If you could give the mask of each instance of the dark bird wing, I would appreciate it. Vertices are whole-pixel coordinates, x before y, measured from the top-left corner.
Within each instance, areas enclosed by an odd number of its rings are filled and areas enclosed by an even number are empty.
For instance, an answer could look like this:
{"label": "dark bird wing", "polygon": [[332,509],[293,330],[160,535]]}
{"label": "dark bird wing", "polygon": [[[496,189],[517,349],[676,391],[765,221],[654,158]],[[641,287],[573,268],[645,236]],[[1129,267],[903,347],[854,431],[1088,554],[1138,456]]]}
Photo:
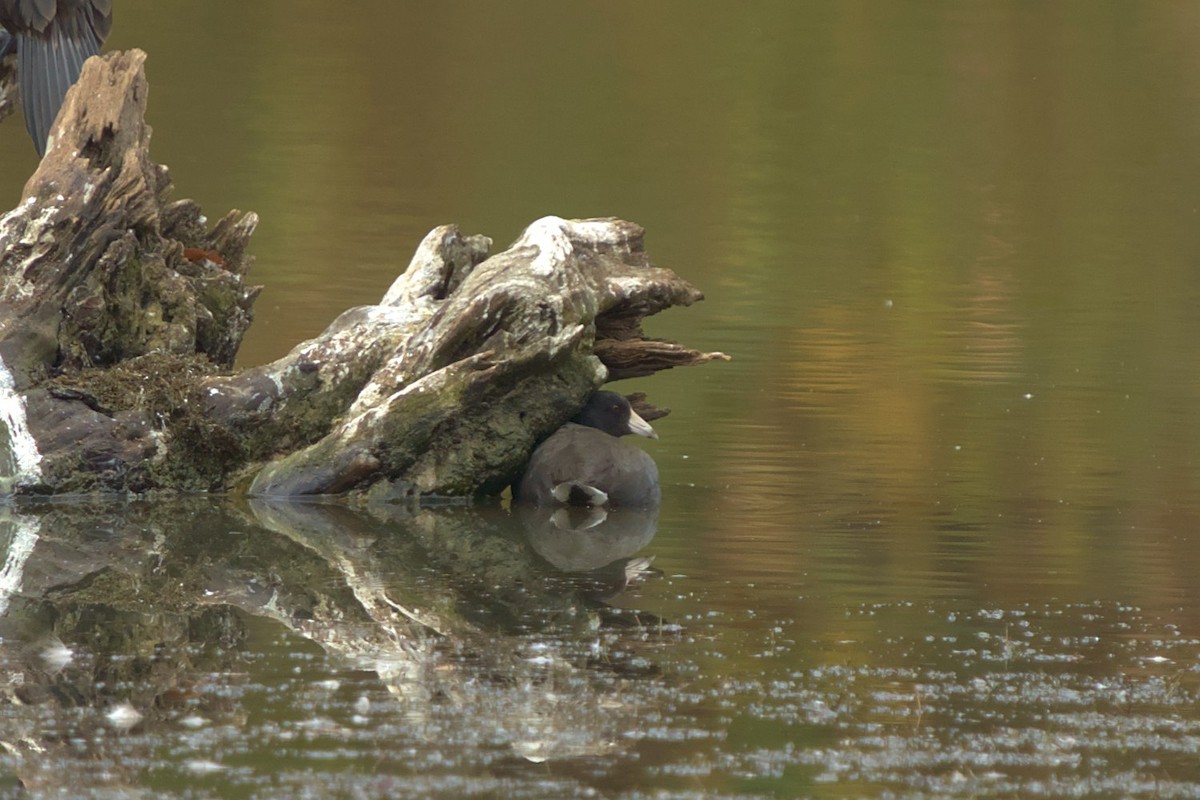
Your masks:
{"label": "dark bird wing", "polygon": [[657,467],[650,456],[639,448],[593,428],[569,423],[544,442],[534,453],[524,476],[516,487],[515,496],[519,501],[541,505],[574,504],[608,505],[645,508],[658,506],[660,498]]}
{"label": "dark bird wing", "polygon": [[68,90],[79,77],[84,61],[98,52],[111,27],[111,0],[0,0],[0,22],[17,40],[20,88],[27,129],[40,155],[44,154],[49,134]]}

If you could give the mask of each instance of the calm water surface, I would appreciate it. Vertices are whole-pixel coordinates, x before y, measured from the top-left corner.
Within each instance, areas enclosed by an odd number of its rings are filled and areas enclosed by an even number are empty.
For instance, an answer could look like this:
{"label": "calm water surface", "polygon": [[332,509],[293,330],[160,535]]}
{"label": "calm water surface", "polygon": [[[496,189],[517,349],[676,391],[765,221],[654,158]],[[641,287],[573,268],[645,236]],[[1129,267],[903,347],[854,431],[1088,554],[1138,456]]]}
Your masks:
{"label": "calm water surface", "polygon": [[[664,505],[653,527],[557,536],[501,508],[424,510],[270,509],[224,500],[132,507],[17,508],[0,522],[10,553],[0,580],[5,601],[0,790],[99,796],[139,789],[183,797],[554,797],[1195,796],[1200,793],[1200,423],[1200,313],[1200,8],[1186,3],[686,3],[360,3],[336,20],[283,2],[119,2],[111,47],[148,50],[154,156],[213,219],[231,206],[260,212],[254,278],[266,285],[241,363],[275,359],[351,305],[377,302],[426,231],[448,221],[506,244],[536,217],[618,215],[646,225],[649,253],[705,290],[705,303],[649,320],[649,333],[732,354],[735,360],[620,385],[673,408],[651,449],[664,478]],[[35,163],[21,124],[0,124],[0,196],[10,208]],[[408,620],[387,603],[466,620],[470,635],[406,644],[396,634]],[[142,717],[130,725],[110,713],[126,700]]]}

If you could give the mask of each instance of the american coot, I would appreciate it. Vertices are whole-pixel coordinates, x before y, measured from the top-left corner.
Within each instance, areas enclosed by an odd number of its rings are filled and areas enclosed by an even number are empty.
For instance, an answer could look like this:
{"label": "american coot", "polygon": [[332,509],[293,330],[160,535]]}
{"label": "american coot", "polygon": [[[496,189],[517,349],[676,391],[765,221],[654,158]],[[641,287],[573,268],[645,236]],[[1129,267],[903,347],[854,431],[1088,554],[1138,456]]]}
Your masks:
{"label": "american coot", "polygon": [[656,464],[646,452],[618,438],[628,433],[657,439],[654,429],[634,412],[625,398],[611,391],[601,391],[593,394],[582,411],[538,447],[534,452],[523,476],[515,488],[514,496],[519,501],[543,506],[556,504],[650,508],[657,507],[661,498]]}
{"label": "american coot", "polygon": [[48,136],[68,89],[78,79],[85,59],[98,53],[111,28],[112,18],[111,0],[0,0],[0,24],[10,36],[0,35],[0,57],[15,46],[17,51],[20,90],[27,129],[39,154],[44,155]]}

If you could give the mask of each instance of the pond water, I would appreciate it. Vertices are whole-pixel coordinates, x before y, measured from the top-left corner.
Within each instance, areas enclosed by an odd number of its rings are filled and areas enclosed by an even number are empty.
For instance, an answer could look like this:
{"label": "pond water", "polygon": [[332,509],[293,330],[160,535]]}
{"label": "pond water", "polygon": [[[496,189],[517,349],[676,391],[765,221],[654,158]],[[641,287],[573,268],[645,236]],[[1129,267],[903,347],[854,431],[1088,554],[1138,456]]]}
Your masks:
{"label": "pond water", "polygon": [[[702,288],[707,301],[648,320],[648,331],[734,360],[614,385],[674,409],[648,444],[665,483],[660,514],[569,533],[495,505],[437,509],[270,506],[229,498],[13,507],[1,516],[0,795],[239,797],[648,797],[1195,796],[1200,793],[1200,371],[1193,353],[1200,334],[1200,6],[1182,3],[749,2],[745,3],[359,3],[342,15],[300,13],[282,0],[118,3],[110,47],[147,50],[154,156],[213,219],[232,206],[260,213],[252,278],[266,285],[240,363],[263,363],[318,332],[346,306],[377,302],[427,230],[449,221],[505,244],[538,216],[621,216],[646,226],[649,255]],[[17,119],[0,124],[0,207],[12,207],[36,160]],[[414,618],[455,635],[405,638]]]}

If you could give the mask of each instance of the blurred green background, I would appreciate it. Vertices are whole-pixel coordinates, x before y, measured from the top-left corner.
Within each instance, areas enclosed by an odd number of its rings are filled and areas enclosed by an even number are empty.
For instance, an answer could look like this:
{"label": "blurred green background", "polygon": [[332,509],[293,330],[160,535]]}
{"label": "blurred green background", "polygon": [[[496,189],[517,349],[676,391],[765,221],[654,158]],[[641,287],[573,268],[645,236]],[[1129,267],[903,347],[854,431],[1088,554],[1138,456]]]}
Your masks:
{"label": "blurred green background", "polygon": [[[427,230],[449,221],[505,244],[541,215],[627,217],[647,227],[650,254],[705,290],[706,303],[650,321],[649,332],[732,354],[736,360],[628,384],[675,408],[654,451],[679,508],[710,511],[687,536],[696,557],[743,565],[748,574],[777,566],[778,551],[802,556],[812,526],[796,526],[797,514],[884,522],[897,576],[936,556],[942,525],[996,534],[995,553],[968,568],[987,572],[1032,557],[1059,558],[1088,586],[1124,581],[1132,554],[1150,554],[1176,581],[1133,574],[1129,591],[1157,593],[1192,583],[1174,568],[1196,561],[1200,379],[1192,350],[1200,337],[1200,69],[1200,5],[1175,2],[992,3],[860,2],[355,3],[332,11],[316,3],[130,0],[119,4],[109,48],[141,47],[150,53],[152,156],[171,167],[179,195],[196,198],[213,219],[232,206],[261,214],[252,279],[267,285],[240,361],[260,364],[319,331],[345,307],[378,301]],[[12,205],[36,161],[17,119],[0,126],[0,198]],[[770,548],[745,547],[748,538],[772,541]]]}
{"label": "blurred green background", "polygon": [[[732,354],[735,360],[620,385],[673,408],[651,448],[665,483],[656,566],[703,584],[708,607],[799,620],[796,641],[847,642],[836,658],[870,664],[875,640],[920,632],[923,612],[890,620],[888,633],[848,621],[844,609],[875,601],[949,602],[959,608],[1102,601],[1145,609],[1183,634],[1200,635],[1200,415],[1200,313],[1200,5],[1187,2],[631,2],[354,2],[118,0],[110,47],[147,50],[153,158],[170,166],[179,196],[195,197],[214,220],[232,206],[261,214],[252,279],[266,285],[240,361],[253,365],[279,356],[350,306],[378,301],[427,230],[450,221],[505,245],[538,216],[620,216],[645,225],[650,256],[700,286],[708,300],[649,321],[649,333]],[[36,158],[17,119],[0,125],[0,206],[13,206]],[[688,613],[695,596],[652,585],[643,600],[668,616]],[[727,667],[748,666],[746,653],[726,652]]]}
{"label": "blurred green background", "polygon": [[[1200,379],[1192,349],[1200,337],[1200,69],[1200,6],[1188,3],[663,2],[355,3],[333,12],[316,3],[128,0],[119,4],[109,48],[143,47],[150,55],[152,156],[171,167],[178,195],[194,197],[214,219],[231,206],[260,213],[252,278],[266,286],[240,362],[261,364],[318,332],[346,306],[377,302],[427,230],[449,221],[505,244],[539,216],[621,216],[645,225],[650,254],[706,291],[706,303],[650,321],[649,332],[732,354],[734,361],[628,384],[675,408],[655,452],[668,482],[739,522],[693,533],[758,560],[762,554],[737,546],[750,530],[788,550],[803,536],[790,519],[806,509],[892,520],[896,545],[911,560],[914,539],[935,536],[934,515],[978,528],[1040,521],[1028,536],[1076,557],[1103,546],[1106,581],[1121,577],[1125,549],[1189,548],[1197,513]],[[17,119],[0,126],[0,198],[12,205],[36,161]],[[1015,556],[1031,545],[1010,530]]]}

